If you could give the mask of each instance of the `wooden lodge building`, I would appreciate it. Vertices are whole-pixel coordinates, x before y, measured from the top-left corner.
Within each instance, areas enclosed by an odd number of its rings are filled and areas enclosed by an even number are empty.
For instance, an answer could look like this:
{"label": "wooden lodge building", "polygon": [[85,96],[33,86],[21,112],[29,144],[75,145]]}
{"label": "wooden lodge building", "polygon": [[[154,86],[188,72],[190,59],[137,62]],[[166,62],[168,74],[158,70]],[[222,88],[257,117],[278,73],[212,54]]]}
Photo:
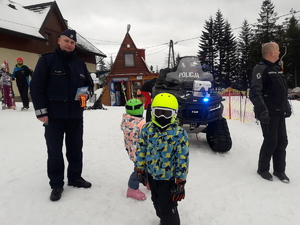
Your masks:
{"label": "wooden lodge building", "polygon": [[101,99],[103,104],[109,106],[124,106],[127,100],[134,98],[138,98],[145,102],[144,96],[140,95],[140,89],[144,83],[154,78],[159,74],[151,72],[145,62],[145,49],[138,49],[136,46],[129,33],[129,27],[122,43],[121,44],[119,51],[112,66],[111,70],[106,78],[106,82],[107,84],[103,90],[102,99]]}
{"label": "wooden lodge building", "polygon": [[[10,72],[12,73],[18,57],[22,57],[25,65],[34,70],[34,69],[39,58],[42,54],[49,52],[53,52],[57,46],[57,38],[61,32],[68,28],[67,22],[63,17],[56,2],[49,2],[35,5],[23,6],[15,2],[7,0],[2,0],[0,10],[0,65],[6,60],[10,63]],[[90,72],[96,72],[96,56],[105,57],[107,56],[83,37],[77,33],[76,55],[85,61],[87,67]],[[20,96],[16,87],[15,82],[13,82],[16,97]]]}

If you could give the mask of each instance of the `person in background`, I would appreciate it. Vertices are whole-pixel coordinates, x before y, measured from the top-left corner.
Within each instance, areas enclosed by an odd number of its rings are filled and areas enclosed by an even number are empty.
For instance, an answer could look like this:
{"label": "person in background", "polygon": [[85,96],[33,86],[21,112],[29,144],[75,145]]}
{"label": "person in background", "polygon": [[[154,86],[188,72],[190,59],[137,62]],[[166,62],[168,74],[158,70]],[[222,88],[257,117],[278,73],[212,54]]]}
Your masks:
{"label": "person in background", "polygon": [[270,42],[262,45],[262,60],[254,67],[252,75],[252,82],[249,97],[253,104],[255,115],[260,122],[264,139],[260,150],[257,173],[264,179],[271,181],[274,179],[273,178],[269,171],[271,158],[273,159],[273,175],[279,178],[282,182],[289,183],[290,181],[285,172],[286,166],[286,149],[288,142],[285,118],[290,117],[292,112],[287,96],[288,94],[288,89],[286,80],[278,63],[280,53],[278,44],[274,42]]}
{"label": "person in background", "polygon": [[[76,31],[68,29],[61,33],[58,39],[58,46],[53,53],[44,54],[39,60],[33,75],[30,87],[32,99],[37,119],[44,123],[45,131],[45,136],[48,154],[47,169],[48,176],[50,180],[51,191],[50,200],[55,201],[59,200],[63,191],[64,181],[64,161],[62,149],[64,136],[65,138],[66,152],[66,156],[68,163],[67,173],[68,185],[81,188],[90,188],[92,184],[82,178],[83,160],[83,154],[82,150],[83,144],[83,114],[84,108],[79,100],[83,97],[86,100],[88,96],[93,94],[93,81],[83,60],[77,58],[75,52],[76,40]],[[78,89],[84,87],[88,87],[87,93],[80,96],[76,99],[75,98]]]}
{"label": "person in background", "polygon": [[141,100],[141,99],[143,95],[142,96],[141,90],[139,87],[136,91],[135,98]]}
{"label": "person in background", "polygon": [[[139,182],[145,185],[149,182],[151,193],[151,197],[156,213],[160,220],[160,225],[180,225],[180,220],[176,202],[183,200],[185,196],[185,185],[188,173],[189,161],[188,137],[187,133],[179,124],[177,119],[178,101],[174,95],[167,93],[160,93],[155,96],[152,102],[152,121],[145,124],[142,129],[138,141],[136,153],[136,169]],[[149,175],[147,180],[146,172]]]}
{"label": "person in background", "polygon": [[153,78],[153,79],[146,82],[142,85],[141,90],[141,94],[144,95],[145,99],[145,106],[144,106],[147,111],[146,112],[146,122],[152,121],[151,120],[151,104],[153,96],[152,95],[152,90],[156,82],[157,78]]}
{"label": "person in background", "polygon": [[0,67],[0,87],[2,95],[2,100],[3,98],[2,105],[2,110],[8,109],[12,109],[13,106],[11,92],[11,78],[9,73],[7,72],[4,64],[1,64]]}
{"label": "person in background", "polygon": [[[142,102],[138,99],[131,99],[125,104],[126,114],[125,112],[122,117],[121,128],[122,132],[123,130],[124,136],[125,148],[128,154],[130,159],[134,162],[137,160],[135,155],[137,144],[138,138],[143,125],[146,123],[143,119],[144,106]],[[126,196],[139,200],[145,200],[146,198],[145,194],[139,189],[139,182],[137,179],[137,174],[135,169],[130,176],[128,183],[128,187]]]}
{"label": "person in background", "polygon": [[30,80],[29,77],[30,76],[32,75],[32,70],[31,70],[25,65],[22,63],[24,62],[22,58],[20,57],[18,58],[17,59],[17,63],[15,66],[12,76],[13,80],[15,77],[17,85],[21,98],[23,105],[24,106],[20,109],[23,111],[27,111],[29,108],[29,101],[28,92]]}

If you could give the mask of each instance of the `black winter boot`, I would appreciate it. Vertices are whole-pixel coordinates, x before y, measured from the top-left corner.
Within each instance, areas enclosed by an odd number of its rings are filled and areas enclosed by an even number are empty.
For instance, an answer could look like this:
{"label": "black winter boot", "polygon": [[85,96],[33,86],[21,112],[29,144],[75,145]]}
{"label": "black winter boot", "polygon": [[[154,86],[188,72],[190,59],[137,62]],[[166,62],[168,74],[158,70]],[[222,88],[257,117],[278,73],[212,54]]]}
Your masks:
{"label": "black winter boot", "polygon": [[85,188],[89,188],[93,185],[91,183],[87,181],[82,178],[79,178],[79,179],[72,181],[68,181],[68,186],[72,186],[80,188],[82,187]]}
{"label": "black winter boot", "polygon": [[273,181],[273,177],[272,176],[269,172],[270,171],[266,171],[262,172],[258,170],[257,173],[264,179],[271,181]]}
{"label": "black winter boot", "polygon": [[290,181],[288,177],[286,176],[285,172],[273,172],[273,175],[279,178],[282,182],[287,183],[291,182]]}
{"label": "black winter boot", "polygon": [[50,197],[51,202],[52,201],[56,201],[60,199],[61,197],[62,191],[63,193],[63,188],[53,188]]}

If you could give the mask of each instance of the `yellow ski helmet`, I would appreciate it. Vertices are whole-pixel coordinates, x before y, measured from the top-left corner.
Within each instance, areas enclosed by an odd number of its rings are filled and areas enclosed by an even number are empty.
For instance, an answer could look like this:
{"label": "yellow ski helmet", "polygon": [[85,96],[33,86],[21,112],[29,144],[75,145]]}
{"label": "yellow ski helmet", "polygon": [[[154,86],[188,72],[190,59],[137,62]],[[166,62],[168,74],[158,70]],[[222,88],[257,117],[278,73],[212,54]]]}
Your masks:
{"label": "yellow ski helmet", "polygon": [[163,128],[171,124],[176,120],[178,107],[178,102],[175,96],[171,94],[167,93],[160,93],[154,97],[151,107],[152,109],[151,116],[152,114],[152,122],[159,126]]}

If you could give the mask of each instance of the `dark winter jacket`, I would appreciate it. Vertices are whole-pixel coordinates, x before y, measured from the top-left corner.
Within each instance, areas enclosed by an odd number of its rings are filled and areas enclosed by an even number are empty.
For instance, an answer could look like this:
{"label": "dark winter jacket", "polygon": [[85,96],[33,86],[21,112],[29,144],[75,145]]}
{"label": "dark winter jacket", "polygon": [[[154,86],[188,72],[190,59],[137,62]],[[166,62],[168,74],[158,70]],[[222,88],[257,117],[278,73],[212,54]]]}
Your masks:
{"label": "dark winter jacket", "polygon": [[157,78],[153,78],[153,79],[149,81],[142,85],[144,86],[141,87],[141,91],[145,92],[149,92],[152,96],[152,90],[156,82]]}
{"label": "dark winter jacket", "polygon": [[12,77],[12,78],[16,78],[17,87],[18,86],[29,86],[29,76],[31,76],[32,72],[29,68],[25,65],[20,66],[16,65],[13,72]]}
{"label": "dark winter jacket", "polygon": [[83,107],[80,107],[80,102],[74,99],[78,88],[80,87],[89,86],[89,94],[93,94],[93,82],[84,62],[81,59],[77,58],[74,51],[70,53],[63,51],[58,47],[57,47],[54,53],[48,53],[43,55],[38,62],[32,77],[31,86],[31,95],[37,118],[47,116],[51,119],[78,119],[83,117]]}
{"label": "dark winter jacket", "polygon": [[276,63],[272,63],[262,58],[262,61],[255,66],[252,75],[252,82],[249,97],[253,104],[256,116],[265,111],[267,111],[271,114],[283,112],[287,111],[289,107],[289,104],[287,99],[288,89],[286,80],[284,76],[280,67]]}

